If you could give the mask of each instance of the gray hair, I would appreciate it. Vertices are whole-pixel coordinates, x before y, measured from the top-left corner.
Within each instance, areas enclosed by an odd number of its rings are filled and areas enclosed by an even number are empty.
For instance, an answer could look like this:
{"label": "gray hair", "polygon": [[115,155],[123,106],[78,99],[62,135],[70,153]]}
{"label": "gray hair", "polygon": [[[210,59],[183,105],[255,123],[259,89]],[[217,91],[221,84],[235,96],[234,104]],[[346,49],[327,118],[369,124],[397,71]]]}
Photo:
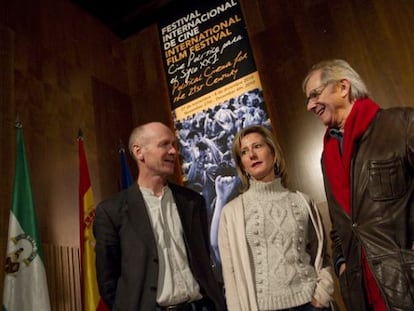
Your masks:
{"label": "gray hair", "polygon": [[306,86],[310,78],[315,72],[320,71],[321,75],[321,84],[325,83],[329,81],[339,81],[345,79],[349,81],[351,85],[351,88],[349,96],[349,100],[352,102],[359,99],[366,98],[369,96],[368,91],[364,82],[357,72],[345,61],[340,59],[335,59],[331,60],[325,60],[318,63],[312,66],[304,80],[302,84],[302,90],[306,93]]}

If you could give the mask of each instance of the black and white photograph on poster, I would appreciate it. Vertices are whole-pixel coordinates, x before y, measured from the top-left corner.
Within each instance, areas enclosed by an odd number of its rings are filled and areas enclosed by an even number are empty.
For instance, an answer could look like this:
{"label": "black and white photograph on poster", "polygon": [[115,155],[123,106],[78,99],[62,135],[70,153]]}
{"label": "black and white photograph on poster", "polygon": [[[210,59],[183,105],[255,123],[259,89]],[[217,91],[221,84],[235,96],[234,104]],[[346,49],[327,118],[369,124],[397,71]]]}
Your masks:
{"label": "black and white photograph on poster", "polygon": [[267,125],[270,130],[271,126],[265,107],[261,89],[256,89],[217,105],[176,122],[176,130],[182,161],[183,174],[186,186],[202,194],[205,198],[211,222],[210,236],[215,259],[219,260],[217,241],[219,218],[222,207],[239,193],[240,182],[236,173],[234,160],[231,153],[234,135],[244,127],[256,124]]}
{"label": "black and white photograph on poster", "polygon": [[234,135],[241,129],[249,125],[258,124],[270,126],[270,122],[266,108],[259,76],[255,65],[239,3],[235,0],[227,1],[210,0],[202,3],[177,16],[159,23],[159,33],[170,98],[171,107],[181,158],[182,175],[186,186],[198,192],[205,197],[210,225],[210,237],[214,260],[217,266],[221,265],[218,249],[218,229],[220,213],[224,205],[239,194],[240,183],[231,152]]}

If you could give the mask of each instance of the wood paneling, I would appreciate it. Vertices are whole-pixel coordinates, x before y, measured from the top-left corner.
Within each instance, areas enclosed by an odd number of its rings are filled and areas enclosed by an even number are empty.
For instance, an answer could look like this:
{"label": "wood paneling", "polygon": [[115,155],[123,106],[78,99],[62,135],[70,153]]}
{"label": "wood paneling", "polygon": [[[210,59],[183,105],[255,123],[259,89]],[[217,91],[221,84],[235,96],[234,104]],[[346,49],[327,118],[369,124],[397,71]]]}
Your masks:
{"label": "wood paneling", "polygon": [[[118,158],[97,163],[98,153],[106,152],[97,142],[98,125],[102,125],[101,115],[95,116],[95,100],[97,96],[93,92],[93,78],[115,93],[123,94],[122,103],[129,102],[129,88],[120,40],[96,20],[68,0],[37,0],[33,1],[17,0],[2,3],[0,15],[0,169],[2,177],[0,191],[0,265],[4,263],[15,157],[15,141],[14,120],[18,114],[23,125],[24,136],[32,184],[32,189],[41,237],[45,245],[46,266],[53,310],[80,310],[79,271],[78,250],[79,246],[78,189],[79,171],[77,137],[79,127],[84,130],[85,147],[90,168],[91,179],[96,201],[117,191],[118,175],[113,175],[115,167],[120,170]],[[116,118],[116,124],[108,129],[113,137],[120,137],[131,128],[131,106],[118,110],[122,116]],[[0,269],[0,292],[3,288],[4,270]],[[111,148],[117,153],[119,145],[118,139]],[[106,114],[106,121],[111,116]]]}
{"label": "wood paneling", "polygon": [[[121,189],[121,169],[119,157],[119,149],[122,144],[128,151],[128,141],[130,132],[133,127],[132,114],[131,115],[132,107],[129,95],[122,93],[109,85],[93,77],[92,82],[92,88],[95,118],[96,122],[95,131],[97,142],[97,150],[96,157],[90,159],[91,163],[95,163],[100,167],[107,167],[111,170],[99,170],[99,177],[98,181],[103,195],[107,196],[111,195],[114,191]],[[127,150],[127,159],[131,160],[129,164],[132,176],[136,177],[136,165],[130,158]]]}
{"label": "wood paneling", "polygon": [[43,247],[48,284],[51,306],[51,310],[58,311],[67,311],[82,310],[81,305],[80,270],[80,253],[78,247],[67,247],[44,244]]}
{"label": "wood paneling", "polygon": [[173,124],[169,106],[168,88],[166,82],[166,77],[163,70],[163,65],[161,55],[161,51],[156,24],[142,31],[136,35],[123,42],[125,54],[131,98],[134,105],[134,116],[138,124],[154,121],[159,121],[171,125]]}

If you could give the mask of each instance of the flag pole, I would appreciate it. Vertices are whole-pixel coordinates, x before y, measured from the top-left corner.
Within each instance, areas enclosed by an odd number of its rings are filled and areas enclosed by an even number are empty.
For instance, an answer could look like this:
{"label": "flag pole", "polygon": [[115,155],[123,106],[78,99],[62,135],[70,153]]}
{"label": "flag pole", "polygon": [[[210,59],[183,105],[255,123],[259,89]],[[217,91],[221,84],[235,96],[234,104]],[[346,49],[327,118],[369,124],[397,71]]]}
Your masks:
{"label": "flag pole", "polygon": [[83,132],[81,128],[79,128],[78,133],[77,139],[79,140],[80,139],[84,140],[83,139]]}
{"label": "flag pole", "polygon": [[23,128],[22,124],[18,115],[16,117],[15,123],[15,127],[19,129]]}
{"label": "flag pole", "polygon": [[123,144],[121,139],[119,140],[120,144],[120,148],[119,151],[121,166],[121,189],[127,189],[133,182],[132,176],[129,168],[128,163],[126,156],[126,152]]}

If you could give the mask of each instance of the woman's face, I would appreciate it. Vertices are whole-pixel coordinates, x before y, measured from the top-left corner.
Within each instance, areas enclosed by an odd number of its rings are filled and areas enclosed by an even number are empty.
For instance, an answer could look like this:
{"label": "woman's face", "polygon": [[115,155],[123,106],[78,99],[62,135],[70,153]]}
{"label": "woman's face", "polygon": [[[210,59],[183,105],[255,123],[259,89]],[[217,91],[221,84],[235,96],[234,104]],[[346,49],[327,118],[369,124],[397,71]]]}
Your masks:
{"label": "woman's face", "polygon": [[249,133],[241,139],[240,150],[240,154],[242,169],[248,174],[256,180],[261,181],[267,182],[273,180],[276,176],[274,172],[274,153],[261,135],[257,133]]}

